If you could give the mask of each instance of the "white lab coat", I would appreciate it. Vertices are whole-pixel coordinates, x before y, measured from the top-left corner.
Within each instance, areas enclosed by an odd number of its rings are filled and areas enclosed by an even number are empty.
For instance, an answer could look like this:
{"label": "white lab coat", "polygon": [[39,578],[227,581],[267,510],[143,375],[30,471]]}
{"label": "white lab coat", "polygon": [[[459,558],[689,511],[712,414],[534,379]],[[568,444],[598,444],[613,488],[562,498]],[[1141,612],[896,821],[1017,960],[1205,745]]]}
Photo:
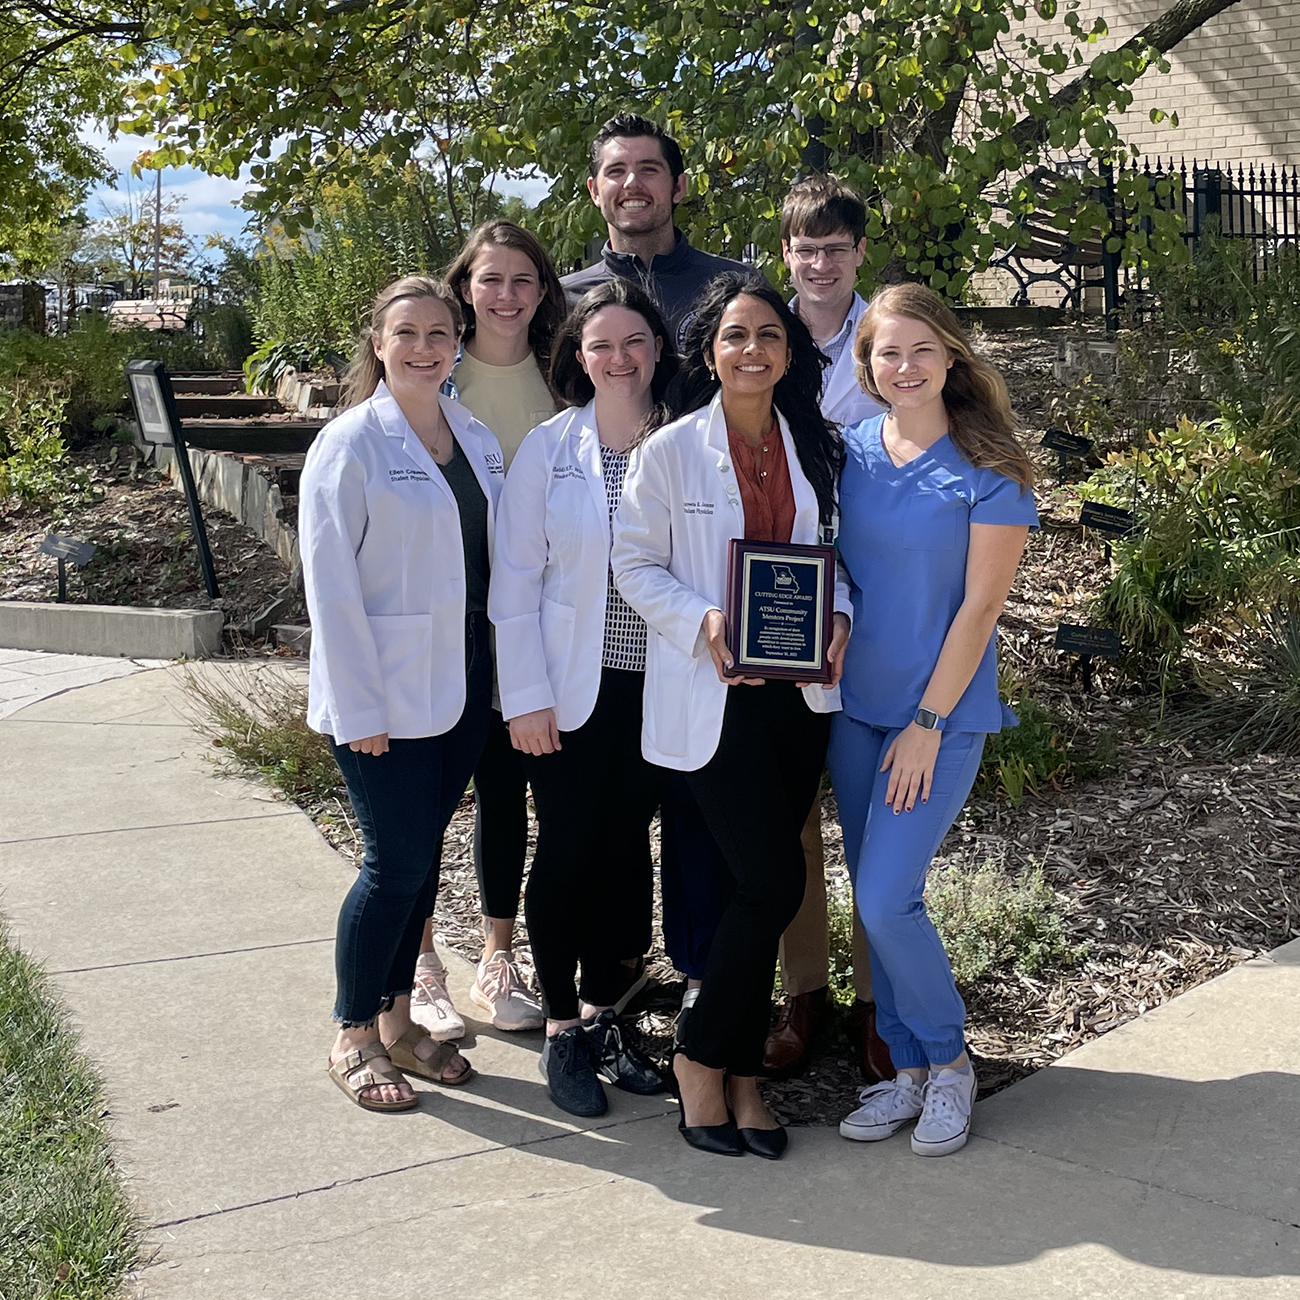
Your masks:
{"label": "white lab coat", "polygon": [[565,411],[535,427],[524,439],[507,474],[497,517],[495,551],[488,610],[496,632],[497,670],[503,716],[507,719],[545,708],[555,708],[558,729],[571,732],[586,723],[595,705],[601,678],[610,548],[609,514],[593,403]]}
{"label": "white lab coat", "polygon": [[[341,744],[386,732],[392,739],[442,735],[457,723],[465,705],[465,568],[459,512],[450,486],[383,383],[371,398],[330,421],[317,436],[307,456],[300,487],[299,528],[305,590],[313,631],[310,661],[308,724]],[[442,410],[487,499],[489,549],[503,474],[502,454],[493,433],[453,399],[441,397]]]}
{"label": "white lab coat", "polygon": [[[728,690],[766,688],[727,685],[719,680],[702,633],[703,616],[711,609],[725,610],[729,540],[744,537],[744,516],[738,481],[732,464],[720,393],[711,404],[654,432],[634,454],[613,528],[612,565],[617,589],[648,625],[647,672],[643,717],[643,754],[653,764],[691,772],[706,764],[718,748]],[[818,503],[813,489],[802,471],[786,419],[778,416],[796,505],[791,541],[811,545],[820,541]],[[828,691],[815,684],[804,689],[805,700],[814,712],[834,712],[840,708],[838,687]],[[834,610],[851,615],[848,584],[842,571],[836,571]]]}
{"label": "white lab coat", "polygon": [[[821,407],[824,416],[844,428],[882,413],[885,408],[861,388],[857,379],[854,346],[858,325],[869,303],[859,294],[855,293],[847,318],[848,340],[837,361],[824,373]],[[797,310],[797,296],[791,305]]]}

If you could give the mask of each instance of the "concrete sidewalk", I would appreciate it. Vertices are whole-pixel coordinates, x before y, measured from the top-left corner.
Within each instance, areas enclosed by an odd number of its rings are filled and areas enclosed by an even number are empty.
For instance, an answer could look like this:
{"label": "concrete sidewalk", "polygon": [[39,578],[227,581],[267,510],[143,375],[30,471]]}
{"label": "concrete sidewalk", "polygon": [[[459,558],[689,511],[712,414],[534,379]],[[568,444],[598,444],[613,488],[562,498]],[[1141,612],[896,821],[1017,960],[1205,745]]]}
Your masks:
{"label": "concrete sidewalk", "polygon": [[[179,670],[164,668],[68,692],[0,720],[0,905],[23,946],[46,962],[107,1079],[122,1165],[149,1229],[153,1257],[132,1292],[149,1300],[314,1300],[328,1296],[515,1298],[897,1297],[1276,1297],[1300,1297],[1300,942],[1243,966],[1098,1041],[976,1108],[976,1137],[958,1157],[928,1162],[912,1156],[904,1137],[869,1147],[844,1142],[833,1130],[796,1130],[783,1163],[703,1157],[680,1142],[672,1103],[614,1093],[607,1117],[578,1126],[550,1106],[536,1068],[539,1036],[502,1036],[480,1026],[470,1055],[482,1078],[463,1091],[422,1087],[419,1111],[373,1116],[348,1105],[326,1077],[334,918],[351,873],[303,815],[248,781],[214,779],[177,706]],[[467,1008],[468,965],[453,962],[458,1005]]]}

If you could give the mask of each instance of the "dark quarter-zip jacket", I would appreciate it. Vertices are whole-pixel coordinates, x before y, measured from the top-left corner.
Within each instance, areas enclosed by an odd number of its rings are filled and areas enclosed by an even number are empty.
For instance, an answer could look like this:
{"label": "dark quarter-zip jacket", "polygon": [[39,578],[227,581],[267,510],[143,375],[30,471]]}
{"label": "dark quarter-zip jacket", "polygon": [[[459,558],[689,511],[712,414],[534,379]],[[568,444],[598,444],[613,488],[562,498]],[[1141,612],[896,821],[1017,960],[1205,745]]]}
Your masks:
{"label": "dark quarter-zip jacket", "polygon": [[671,252],[653,257],[647,268],[636,255],[615,252],[607,242],[602,250],[601,259],[590,266],[561,278],[571,308],[587,290],[616,276],[637,282],[658,305],[679,346],[694,305],[706,284],[724,271],[753,270],[739,262],[709,254],[693,248],[681,231],[675,230],[675,245]]}

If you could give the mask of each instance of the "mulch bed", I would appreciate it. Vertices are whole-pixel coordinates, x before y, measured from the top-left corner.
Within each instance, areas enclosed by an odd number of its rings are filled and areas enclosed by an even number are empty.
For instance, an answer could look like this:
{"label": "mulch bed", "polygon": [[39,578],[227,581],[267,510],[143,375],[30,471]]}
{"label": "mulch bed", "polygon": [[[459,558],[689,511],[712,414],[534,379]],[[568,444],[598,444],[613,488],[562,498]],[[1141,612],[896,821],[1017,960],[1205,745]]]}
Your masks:
{"label": "mulch bed", "polygon": [[[1075,661],[1051,648],[1058,622],[1087,622],[1086,607],[1105,582],[1109,563],[1102,543],[1082,537],[1074,495],[1056,479],[1056,458],[1035,449],[1042,530],[1033,535],[1002,621],[1001,656],[1022,682],[1064,721],[1073,745],[1086,751],[1105,735],[1113,755],[1105,772],[1090,782],[1039,792],[1015,808],[1003,799],[973,798],[941,848],[938,861],[974,867],[991,858],[1015,868],[1039,864],[1056,892],[1072,944],[1087,942],[1086,956],[1076,967],[1031,975],[998,969],[964,991],[970,1012],[969,1039],[983,1090],[993,1092],[1154,1006],[1300,934],[1300,760],[1263,755],[1237,762],[1216,762],[1184,744],[1159,737],[1155,705],[1099,662],[1092,694],[1083,694]],[[851,1106],[862,1083],[838,1024],[830,1025],[803,1077],[765,1086],[779,1117],[793,1124],[836,1123]],[[1031,446],[1038,444],[1057,385],[1050,371],[1063,329],[1012,331],[979,339],[980,349],[1006,373]],[[478,903],[472,861],[472,799],[465,799],[446,837],[437,922],[445,942],[472,960],[479,956]],[[666,1053],[682,985],[656,947],[652,984],[632,1007],[648,1047]],[[822,804],[828,874],[841,891],[848,884],[832,795]],[[315,811],[327,835],[345,853],[356,854],[348,809],[342,804]],[[525,930],[518,953],[530,965]]]}
{"label": "mulch bed", "polygon": [[90,497],[47,512],[19,504],[0,509],[0,599],[41,602],[57,599],[57,565],[37,548],[50,531],[96,544],[97,552],[85,569],[68,566],[68,601],[78,603],[179,608],[223,608],[229,623],[243,623],[266,608],[290,581],[288,568],[260,538],[223,511],[205,506],[204,517],[222,597],[214,602],[207,595],[200,573],[185,497],[158,471],[141,464],[134,447],[100,440],[69,453],[70,464],[90,477]]}

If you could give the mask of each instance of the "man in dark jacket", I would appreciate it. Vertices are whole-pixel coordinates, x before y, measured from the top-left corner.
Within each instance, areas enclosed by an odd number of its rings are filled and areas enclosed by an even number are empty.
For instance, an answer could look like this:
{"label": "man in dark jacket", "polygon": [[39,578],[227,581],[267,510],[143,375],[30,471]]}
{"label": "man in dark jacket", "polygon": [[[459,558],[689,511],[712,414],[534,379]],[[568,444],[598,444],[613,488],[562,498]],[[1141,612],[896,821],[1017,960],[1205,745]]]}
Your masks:
{"label": "man in dark jacket", "polygon": [[685,194],[687,185],[680,146],[658,124],[638,115],[622,114],[608,120],[592,139],[587,190],[607,223],[608,239],[596,264],[561,278],[571,303],[589,289],[614,276],[635,280],[655,299],[679,342],[693,305],[706,283],[723,271],[743,269],[742,264],[694,249],[673,223],[673,211]]}

